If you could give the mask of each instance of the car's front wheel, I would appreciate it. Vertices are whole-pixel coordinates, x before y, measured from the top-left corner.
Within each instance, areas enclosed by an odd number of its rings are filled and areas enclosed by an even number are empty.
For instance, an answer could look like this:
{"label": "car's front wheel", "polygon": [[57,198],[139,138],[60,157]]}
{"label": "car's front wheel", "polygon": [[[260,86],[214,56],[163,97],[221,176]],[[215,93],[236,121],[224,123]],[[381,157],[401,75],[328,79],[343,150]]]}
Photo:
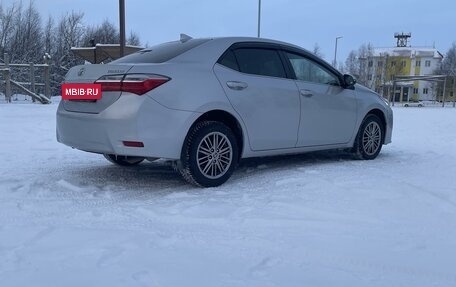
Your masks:
{"label": "car's front wheel", "polygon": [[109,161],[112,163],[123,166],[131,166],[136,165],[142,162],[145,159],[142,157],[125,156],[110,154],[104,154],[104,157]]}
{"label": "car's front wheel", "polygon": [[368,114],[361,125],[354,143],[353,151],[354,155],[357,159],[361,159],[370,160],[376,158],[380,152],[382,147],[384,136],[384,129],[383,124],[378,116],[372,114]]}
{"label": "car's front wheel", "polygon": [[220,122],[210,121],[203,121],[198,123],[192,128],[187,137],[182,150],[181,161],[179,166],[179,170],[185,180],[194,185],[205,187],[213,187],[221,185],[229,179],[233,172],[238,162],[238,147],[235,135],[230,128]]}

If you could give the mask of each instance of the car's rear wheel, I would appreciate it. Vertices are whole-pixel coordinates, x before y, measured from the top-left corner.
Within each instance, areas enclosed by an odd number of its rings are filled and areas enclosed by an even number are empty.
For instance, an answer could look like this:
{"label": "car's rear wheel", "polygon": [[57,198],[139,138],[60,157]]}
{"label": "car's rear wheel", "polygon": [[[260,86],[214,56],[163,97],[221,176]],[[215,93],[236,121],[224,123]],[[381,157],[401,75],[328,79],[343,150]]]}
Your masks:
{"label": "car's rear wheel", "polygon": [[221,122],[209,121],[203,121],[196,124],[189,133],[184,144],[181,157],[181,162],[179,166],[179,170],[185,180],[194,185],[205,187],[213,187],[221,185],[229,179],[233,172],[238,162],[238,148],[236,138],[232,130]]}
{"label": "car's rear wheel", "polygon": [[376,158],[380,152],[382,147],[384,136],[384,127],[382,122],[378,116],[373,114],[368,114],[361,125],[354,143],[353,151],[355,158],[360,159],[370,160]]}
{"label": "car's rear wheel", "polygon": [[136,165],[142,162],[145,159],[142,157],[126,156],[110,154],[104,154],[104,157],[109,161],[112,163],[123,166],[131,166]]}

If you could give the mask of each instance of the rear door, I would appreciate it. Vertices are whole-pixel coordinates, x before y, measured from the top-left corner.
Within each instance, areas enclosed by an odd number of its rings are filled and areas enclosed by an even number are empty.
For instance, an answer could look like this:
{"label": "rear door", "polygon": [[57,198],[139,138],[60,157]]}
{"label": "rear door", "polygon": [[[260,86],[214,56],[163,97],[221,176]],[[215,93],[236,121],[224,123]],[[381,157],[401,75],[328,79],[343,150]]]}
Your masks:
{"label": "rear door", "polygon": [[249,139],[252,150],[256,151],[273,149],[294,148],[296,144],[300,113],[300,102],[298,91],[293,80],[287,78],[287,73],[282,59],[278,50],[271,46],[255,44],[238,45],[227,50],[215,66],[214,71],[220,82],[229,100],[234,108],[241,117],[247,129]]}
{"label": "rear door", "polygon": [[337,75],[321,63],[311,57],[293,52],[284,52],[296,77],[296,84],[299,90],[301,101],[300,107],[301,115],[298,137],[297,147],[301,147],[336,144],[343,144],[349,142],[352,138],[356,123],[356,102],[354,90],[343,88]]}

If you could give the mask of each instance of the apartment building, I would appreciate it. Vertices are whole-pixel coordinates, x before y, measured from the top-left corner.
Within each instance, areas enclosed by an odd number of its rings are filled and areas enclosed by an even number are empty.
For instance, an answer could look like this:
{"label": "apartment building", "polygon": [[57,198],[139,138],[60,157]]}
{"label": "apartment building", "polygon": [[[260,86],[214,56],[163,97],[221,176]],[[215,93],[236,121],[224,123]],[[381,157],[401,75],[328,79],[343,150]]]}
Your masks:
{"label": "apartment building", "polygon": [[[395,34],[398,39],[397,47],[379,48],[374,48],[369,51],[365,61],[364,68],[367,79],[367,86],[373,89],[391,99],[392,94],[393,80],[397,76],[420,76],[433,75],[440,66],[444,56],[435,47],[415,47],[407,46],[407,39],[411,34]],[[437,98],[440,88],[438,82],[425,81],[421,80],[419,81],[408,81],[396,82],[396,91],[394,97],[395,102],[402,102],[416,100],[432,100]]]}

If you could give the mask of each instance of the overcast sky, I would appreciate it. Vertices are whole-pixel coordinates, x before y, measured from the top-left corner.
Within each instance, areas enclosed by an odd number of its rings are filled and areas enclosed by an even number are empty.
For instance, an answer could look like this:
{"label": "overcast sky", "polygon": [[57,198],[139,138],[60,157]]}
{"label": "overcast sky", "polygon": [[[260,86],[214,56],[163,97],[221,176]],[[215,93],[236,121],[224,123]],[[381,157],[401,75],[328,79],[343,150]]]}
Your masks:
{"label": "overcast sky", "polygon": [[[357,49],[362,43],[371,43],[376,47],[395,46],[395,40],[393,36],[395,32],[412,32],[411,46],[435,46],[444,54],[456,39],[456,0],[436,0],[432,1],[416,0],[283,0],[262,0],[262,13],[261,36],[293,43],[311,50],[316,42],[319,45],[326,60],[331,62],[334,56],[335,37],[343,36],[338,43],[338,61],[344,61],[350,50]],[[258,0],[126,0],[126,13],[127,31],[131,30],[138,33],[142,42],[151,45],[158,43],[177,39],[180,32],[196,37],[221,36],[257,36],[257,24]],[[44,17],[51,14],[58,18],[71,10],[84,12],[86,24],[99,24],[106,18],[118,24],[118,0],[35,0],[35,5]],[[9,6],[14,0],[0,0],[5,5]],[[22,1],[28,4],[28,0]]]}

